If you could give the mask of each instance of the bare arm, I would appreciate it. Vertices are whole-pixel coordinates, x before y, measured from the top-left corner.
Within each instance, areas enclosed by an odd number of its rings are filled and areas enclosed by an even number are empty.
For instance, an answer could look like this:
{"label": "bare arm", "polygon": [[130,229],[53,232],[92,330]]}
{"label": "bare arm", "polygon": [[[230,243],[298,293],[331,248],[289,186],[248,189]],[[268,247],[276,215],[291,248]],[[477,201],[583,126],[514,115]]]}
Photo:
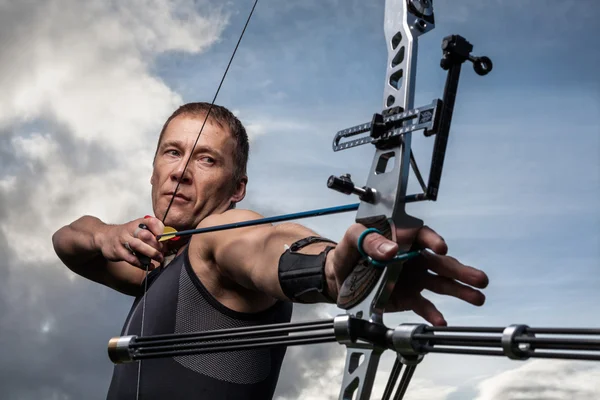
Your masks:
{"label": "bare arm", "polygon": [[[247,289],[261,293],[273,299],[289,300],[282,291],[279,281],[278,272],[279,260],[281,256],[292,243],[309,236],[320,236],[313,231],[301,225],[293,223],[285,223],[274,226],[270,225],[264,225],[202,234],[202,238],[191,238],[190,247],[192,252],[198,251],[203,259],[208,259],[214,262],[222,275]],[[208,217],[198,227],[212,226],[262,218],[260,214],[246,210],[230,210],[225,213]],[[302,248],[299,252],[306,254],[318,254],[332,244],[317,242]],[[327,275],[328,288],[335,290],[335,279],[334,275]],[[334,291],[333,296],[338,293]]]}
{"label": "bare arm", "polygon": [[[157,250],[143,242],[152,240],[139,235],[140,239],[127,237],[126,233],[133,232],[141,220],[136,220],[124,225],[109,225],[92,216],[85,216],[60,229],[51,237],[56,254],[67,267],[78,275],[107,286],[127,295],[136,295],[141,289],[141,283],[145,276],[138,259],[123,246],[124,241],[128,242],[134,250],[148,255],[156,259],[160,258]],[[149,232],[144,232],[149,237],[154,236]]]}
{"label": "bare arm", "polygon": [[[416,248],[429,250],[408,261],[389,300],[385,312],[394,312],[412,310],[434,325],[446,325],[444,317],[434,304],[420,294],[425,289],[443,295],[454,297],[477,306],[484,304],[485,296],[478,290],[488,286],[488,276],[482,271],[464,264],[447,254],[447,245],[439,235],[428,227],[423,227],[416,233],[412,230],[396,229],[396,243],[377,233],[368,234],[364,239],[363,251],[377,260],[390,260],[395,257],[399,248],[398,243],[411,243]],[[268,225],[238,229],[238,232],[224,231],[207,234],[201,242],[193,239],[191,243],[200,254],[211,257],[223,276],[227,277],[243,287],[263,294],[266,299],[287,299],[281,289],[278,277],[278,260],[285,250],[284,246],[308,236],[319,236],[299,224],[285,224],[275,226]],[[325,273],[329,297],[336,298],[342,284],[357,264],[361,256],[357,249],[358,238],[366,228],[359,224],[352,224],[334,250],[329,252],[326,260]],[[207,226],[261,218],[258,214],[249,211],[231,210],[221,215],[207,218],[203,223]],[[299,251],[308,254],[319,254],[329,243],[315,243]]]}

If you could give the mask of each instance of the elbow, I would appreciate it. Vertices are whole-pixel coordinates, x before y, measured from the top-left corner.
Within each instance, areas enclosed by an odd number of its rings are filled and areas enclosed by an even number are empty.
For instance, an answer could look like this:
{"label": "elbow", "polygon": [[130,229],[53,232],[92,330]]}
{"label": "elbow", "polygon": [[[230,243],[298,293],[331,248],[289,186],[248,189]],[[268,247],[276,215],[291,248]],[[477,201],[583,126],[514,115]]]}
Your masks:
{"label": "elbow", "polygon": [[68,232],[66,231],[70,228],[68,226],[64,226],[55,232],[52,236],[52,243],[55,253],[62,262],[67,266],[68,254],[68,244],[67,238]]}
{"label": "elbow", "polygon": [[63,241],[64,232],[66,228],[66,226],[65,226],[56,231],[52,236],[52,243],[54,250],[55,251],[57,255],[59,255],[61,248],[60,246]]}

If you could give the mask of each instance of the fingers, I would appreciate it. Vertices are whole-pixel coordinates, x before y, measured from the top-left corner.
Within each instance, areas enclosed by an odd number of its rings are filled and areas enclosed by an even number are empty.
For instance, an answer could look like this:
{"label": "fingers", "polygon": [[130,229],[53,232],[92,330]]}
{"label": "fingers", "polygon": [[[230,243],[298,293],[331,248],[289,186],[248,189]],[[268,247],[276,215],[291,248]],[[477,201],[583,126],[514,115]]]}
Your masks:
{"label": "fingers", "polygon": [[116,237],[115,250],[120,259],[140,268],[145,268],[148,263],[150,269],[155,268],[149,260],[154,260],[162,264],[164,257],[162,253],[163,245],[156,238],[155,231],[158,234],[163,232],[164,226],[160,220],[149,216],[143,219],[138,219],[124,225],[120,225],[120,234]]}
{"label": "fingers", "polygon": [[165,259],[161,251],[162,247],[150,233],[146,231],[145,233],[149,234],[153,238],[151,239],[146,238],[142,239],[142,231],[138,236],[138,240],[134,240],[131,242],[129,242],[129,246],[134,253],[139,256],[145,256],[158,262],[161,262]]}
{"label": "fingers", "polygon": [[[443,238],[430,228],[425,226],[417,230],[413,229],[396,229],[396,242],[388,239],[384,236],[375,232],[367,234],[363,241],[363,249],[366,254],[377,260],[388,260],[394,257],[397,253],[399,249],[398,243],[413,243],[413,247],[430,249],[437,254],[445,255],[449,249]],[[349,228],[340,244],[343,249],[342,253],[347,254],[341,261],[345,263],[356,263],[360,257],[356,255],[358,248],[358,240],[360,236],[366,229],[362,224],[354,224]],[[350,249],[355,250],[354,254],[350,251],[345,251]]]}
{"label": "fingers", "polygon": [[422,260],[418,260],[427,268],[439,275],[448,278],[459,281],[471,286],[482,289],[487,287],[489,283],[489,278],[483,271],[463,264],[454,258],[449,256],[441,256],[423,251],[422,256]]}
{"label": "fingers", "polygon": [[430,323],[435,326],[446,326],[447,324],[443,315],[432,302],[425,298],[421,294],[417,294],[412,302],[411,307],[414,312]]}
{"label": "fingers", "polygon": [[479,291],[468,286],[462,284],[452,279],[428,273],[424,281],[424,288],[441,295],[448,295],[462,300],[476,306],[482,306],[485,301],[485,295]]}
{"label": "fingers", "polygon": [[141,223],[144,223],[147,227],[149,232],[153,234],[153,236],[157,236],[163,234],[164,232],[165,227],[161,220],[157,218],[149,216],[146,216]]}
{"label": "fingers", "polygon": [[448,251],[448,246],[442,237],[433,230],[427,226],[423,226],[415,232],[415,229],[396,229],[396,238],[399,243],[408,243],[412,244],[413,248],[420,249],[429,249],[433,251],[437,254],[445,255]]}
{"label": "fingers", "polygon": [[[130,250],[125,246],[119,246],[119,248],[115,250],[118,256],[118,260],[126,261],[128,263],[139,268],[145,268],[145,267],[140,261],[138,257],[132,252],[134,250]],[[131,248],[131,245],[129,245],[129,248]]]}
{"label": "fingers", "polygon": [[[428,249],[421,252],[422,256],[410,260],[403,272],[406,280],[402,286],[403,290],[395,290],[390,301],[394,305],[390,308],[398,311],[410,309],[433,325],[447,325],[444,317],[432,302],[423,297],[420,292],[424,289],[443,295],[451,296],[476,306],[485,304],[485,296],[478,290],[487,287],[489,280],[485,272],[461,263],[453,257],[447,256],[448,246],[442,237],[429,227],[424,226],[420,228],[396,229],[396,242],[389,240],[384,236],[375,232],[369,233],[363,238],[362,248],[366,254],[376,260],[384,261],[392,259],[397,253],[400,247],[405,248],[407,244],[412,244],[412,249]],[[367,228],[360,224],[354,224],[347,231],[335,250],[336,266],[338,270],[336,277],[338,283],[343,281],[357,264],[361,256],[358,250],[358,240]]]}
{"label": "fingers", "polygon": [[425,259],[427,268],[442,276],[460,281],[472,286],[483,289],[489,284],[489,280],[486,274],[480,270],[463,264],[454,258],[446,255],[448,251],[448,247],[443,238],[430,228],[425,225],[419,232],[416,239],[416,244],[420,247],[432,250],[435,254],[424,252],[422,254]]}
{"label": "fingers", "polygon": [[426,248],[431,250],[437,254],[446,255],[448,251],[448,247],[446,243],[442,237],[433,230],[427,226],[423,226],[419,231],[416,238],[415,243],[418,247],[422,248]]}

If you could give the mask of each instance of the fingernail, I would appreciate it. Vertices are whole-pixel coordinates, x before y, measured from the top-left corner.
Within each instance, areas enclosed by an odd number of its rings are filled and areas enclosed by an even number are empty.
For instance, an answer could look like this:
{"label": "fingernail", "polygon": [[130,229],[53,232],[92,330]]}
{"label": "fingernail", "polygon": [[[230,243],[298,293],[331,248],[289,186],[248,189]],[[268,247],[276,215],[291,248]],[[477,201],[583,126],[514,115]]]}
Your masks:
{"label": "fingernail", "polygon": [[378,246],[378,251],[382,254],[387,253],[393,250],[395,246],[395,245],[389,242],[384,242]]}

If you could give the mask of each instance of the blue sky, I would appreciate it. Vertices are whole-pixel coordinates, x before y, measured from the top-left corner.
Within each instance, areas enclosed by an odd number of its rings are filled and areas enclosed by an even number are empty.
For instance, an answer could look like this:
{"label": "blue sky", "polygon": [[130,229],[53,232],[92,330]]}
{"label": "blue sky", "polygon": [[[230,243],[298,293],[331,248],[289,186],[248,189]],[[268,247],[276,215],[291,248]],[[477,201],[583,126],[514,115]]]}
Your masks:
{"label": "blue sky", "polygon": [[[9,4],[0,19],[0,37],[8,37],[0,53],[0,248],[4,280],[0,292],[0,347],[19,350],[0,360],[0,398],[103,398],[112,368],[105,354],[105,342],[119,332],[132,300],[70,274],[53,255],[50,238],[53,231],[86,213],[112,223],[124,222],[148,213],[150,164],[158,132],[165,118],[182,102],[211,100],[253,2],[246,0],[227,1],[123,2],[111,7],[99,1],[48,0],[37,5]],[[430,294],[451,325],[508,325],[600,327],[600,208],[600,81],[598,77],[600,3],[594,0],[505,1],[436,0],[436,28],[421,38],[415,104],[421,106],[442,95],[445,74],[439,67],[441,38],[458,33],[474,44],[474,54],[491,56],[495,69],[486,77],[477,76],[468,64],[463,68],[438,202],[411,205],[408,210],[436,230],[448,241],[451,254],[465,263],[481,268],[490,276],[486,305],[479,308]],[[320,0],[286,1],[260,0],[217,102],[235,111],[251,133],[248,197],[239,205],[269,216],[356,201],[326,188],[328,175],[350,172],[357,183],[365,181],[373,151],[367,146],[337,153],[330,151],[335,131],[369,120],[382,106],[386,53],[383,31],[384,1]],[[600,367],[596,363],[516,362],[500,358],[428,355],[417,371],[407,399],[504,399],[510,391],[551,389],[541,398],[599,398]],[[288,351],[277,393],[280,400],[298,398],[331,398],[337,390],[344,348],[321,345]],[[338,240],[354,218],[349,214],[302,221],[323,235]],[[413,148],[422,171],[426,173],[433,139],[416,136]],[[299,320],[340,313],[333,307],[299,306],[294,317]],[[405,313],[386,316],[387,325],[422,321],[415,314]],[[384,372],[393,359],[390,354],[383,360]]]}

